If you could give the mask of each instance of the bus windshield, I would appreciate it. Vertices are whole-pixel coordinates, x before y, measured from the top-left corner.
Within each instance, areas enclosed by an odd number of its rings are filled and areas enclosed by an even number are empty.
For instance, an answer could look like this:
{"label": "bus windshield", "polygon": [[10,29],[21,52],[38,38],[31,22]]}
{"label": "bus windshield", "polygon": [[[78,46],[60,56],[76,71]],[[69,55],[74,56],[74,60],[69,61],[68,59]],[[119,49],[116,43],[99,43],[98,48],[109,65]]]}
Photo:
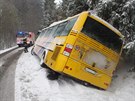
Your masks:
{"label": "bus windshield", "polygon": [[99,42],[109,48],[113,50],[114,50],[114,51],[119,53],[121,49],[122,45],[122,41],[120,37],[121,36],[119,36],[114,32],[102,24],[95,20],[89,17],[87,17],[86,21],[83,27],[82,32],[83,33],[95,40]]}

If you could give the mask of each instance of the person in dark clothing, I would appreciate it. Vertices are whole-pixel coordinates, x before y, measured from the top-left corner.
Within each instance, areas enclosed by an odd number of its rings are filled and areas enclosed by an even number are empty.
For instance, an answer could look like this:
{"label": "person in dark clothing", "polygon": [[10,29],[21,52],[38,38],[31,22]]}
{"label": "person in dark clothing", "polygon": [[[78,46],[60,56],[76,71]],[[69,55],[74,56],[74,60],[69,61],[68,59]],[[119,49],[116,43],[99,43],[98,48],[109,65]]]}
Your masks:
{"label": "person in dark clothing", "polygon": [[24,38],[23,41],[24,47],[24,51],[25,53],[29,51],[28,50],[27,38]]}

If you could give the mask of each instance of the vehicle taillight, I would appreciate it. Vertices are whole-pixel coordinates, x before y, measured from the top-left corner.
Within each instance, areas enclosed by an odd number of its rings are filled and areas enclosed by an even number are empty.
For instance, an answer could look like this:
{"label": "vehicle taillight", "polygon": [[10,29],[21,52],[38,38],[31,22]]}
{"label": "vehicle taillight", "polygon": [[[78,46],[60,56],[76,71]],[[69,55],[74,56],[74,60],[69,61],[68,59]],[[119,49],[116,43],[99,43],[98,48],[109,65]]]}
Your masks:
{"label": "vehicle taillight", "polygon": [[69,56],[72,50],[73,46],[74,45],[68,44],[67,44],[64,50],[63,54],[67,56]]}
{"label": "vehicle taillight", "polygon": [[29,34],[29,38],[33,37],[31,36],[33,35]]}

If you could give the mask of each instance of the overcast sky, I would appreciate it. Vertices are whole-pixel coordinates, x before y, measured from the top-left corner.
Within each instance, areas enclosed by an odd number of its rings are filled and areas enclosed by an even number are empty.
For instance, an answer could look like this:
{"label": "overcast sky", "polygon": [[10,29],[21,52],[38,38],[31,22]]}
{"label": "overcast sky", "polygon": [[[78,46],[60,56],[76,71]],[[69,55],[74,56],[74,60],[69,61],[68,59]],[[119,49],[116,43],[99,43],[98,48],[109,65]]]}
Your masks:
{"label": "overcast sky", "polygon": [[59,3],[63,1],[61,0],[55,0],[55,3],[59,4]]}

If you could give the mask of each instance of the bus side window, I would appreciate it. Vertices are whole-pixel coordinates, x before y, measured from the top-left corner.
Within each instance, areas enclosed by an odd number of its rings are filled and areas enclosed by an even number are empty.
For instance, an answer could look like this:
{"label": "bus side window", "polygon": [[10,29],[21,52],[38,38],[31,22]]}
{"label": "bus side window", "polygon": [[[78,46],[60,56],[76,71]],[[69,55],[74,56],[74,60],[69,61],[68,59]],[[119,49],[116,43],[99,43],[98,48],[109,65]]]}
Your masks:
{"label": "bus side window", "polygon": [[51,29],[50,27],[49,29],[45,30],[43,36],[44,37],[48,37],[50,35]]}
{"label": "bus side window", "polygon": [[71,30],[75,23],[78,17],[76,17],[72,19],[68,21],[68,22],[64,30],[61,35],[62,36],[67,36]]}
{"label": "bus side window", "polygon": [[64,31],[65,27],[67,24],[67,22],[66,22],[59,24],[59,25],[55,33],[54,37],[59,36],[61,36],[62,32]]}
{"label": "bus side window", "polygon": [[54,40],[55,33],[57,29],[58,25],[56,26],[54,26],[50,28],[51,30],[49,33],[49,39],[48,37],[47,42],[52,42],[53,38]]}
{"label": "bus side window", "polygon": [[40,37],[42,37],[44,33],[42,31],[39,36]]}
{"label": "bus side window", "polygon": [[53,28],[49,28],[49,30],[48,28],[44,35],[44,39],[45,38],[47,39],[43,41],[48,42],[48,37],[49,39],[52,29]]}
{"label": "bus side window", "polygon": [[53,39],[55,37],[55,33],[58,27],[58,25],[57,25],[53,27],[52,28],[51,34],[50,34]]}

